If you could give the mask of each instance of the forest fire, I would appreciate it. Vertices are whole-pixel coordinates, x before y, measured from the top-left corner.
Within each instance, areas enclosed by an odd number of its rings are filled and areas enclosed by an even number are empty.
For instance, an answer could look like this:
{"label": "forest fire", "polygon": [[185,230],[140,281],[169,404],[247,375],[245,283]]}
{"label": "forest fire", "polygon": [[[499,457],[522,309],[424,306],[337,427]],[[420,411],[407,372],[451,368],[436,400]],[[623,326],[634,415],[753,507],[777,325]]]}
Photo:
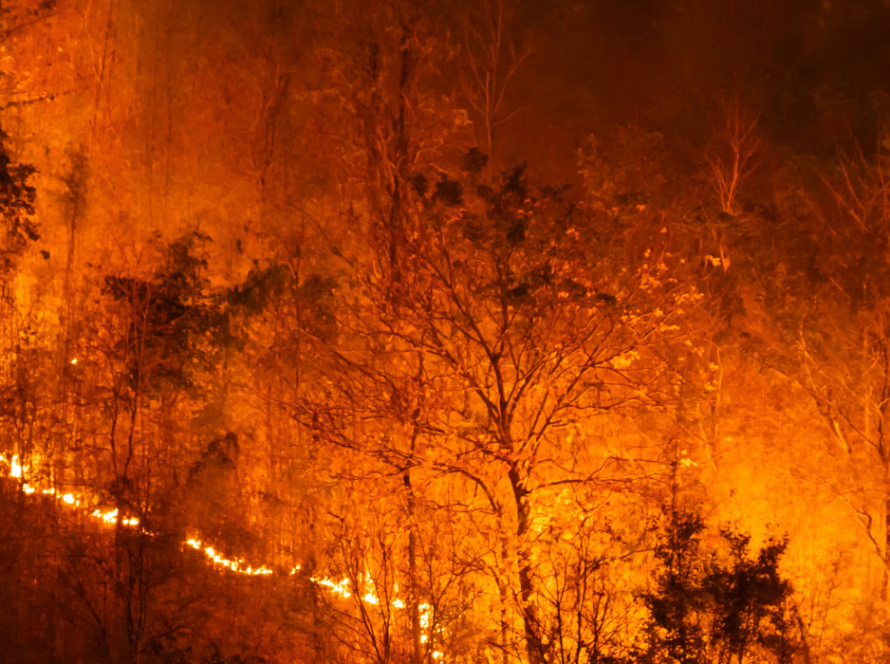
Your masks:
{"label": "forest fire", "polygon": [[[209,546],[204,546],[200,540],[191,537],[184,543],[195,549],[203,551],[212,564],[240,574],[251,576],[273,574],[272,570],[265,566],[254,567],[249,565],[245,566],[243,560],[236,561],[227,558]],[[66,505],[80,508],[81,502],[88,503],[91,502],[70,492],[62,494],[54,488],[44,488],[40,489],[31,483],[23,482],[20,489],[27,495],[32,495],[38,492],[42,495],[53,496]],[[9,478],[23,479],[23,469],[16,454],[9,458],[5,455],[0,454],[0,465],[6,466]],[[119,517],[119,509],[102,510],[97,508],[92,510],[88,515],[104,523],[113,525],[118,523]],[[137,517],[126,517],[121,520],[122,525],[133,527],[139,526],[140,522]],[[295,573],[300,567],[296,566],[291,573]],[[35,466],[33,460],[29,467]]]}
{"label": "forest fire", "polygon": [[5,0],[0,9],[0,594],[0,657],[4,664],[430,664],[441,661],[510,664],[794,664],[890,663],[890,100],[890,0],[442,0],[151,0]]}
{"label": "forest fire", "polygon": [[[70,492],[62,493],[52,487],[45,487],[41,488],[30,482],[20,482],[22,492],[29,496],[37,493],[47,496],[52,496],[66,505],[74,507],[80,507],[82,502],[88,502],[81,496]],[[0,453],[0,465],[5,466],[10,478],[22,480],[24,476],[23,468],[17,455],[7,456]],[[89,515],[108,524],[117,524],[119,513],[117,509],[103,511],[95,508]],[[139,526],[139,520],[136,516],[122,519],[123,526]],[[34,471],[36,462],[32,459],[28,467],[29,473]]]}
{"label": "forest fire", "polygon": [[[216,549],[197,538],[189,538],[183,544],[203,553],[211,564],[220,568],[248,576],[266,576],[274,574],[274,571],[265,565],[255,566],[245,564],[243,559],[236,560],[228,558]],[[81,506],[81,498],[72,493],[61,494],[54,488],[39,489],[29,483],[21,483],[21,489],[26,495],[37,493],[56,497],[65,504],[77,507]],[[349,580],[335,582],[327,578],[313,578],[312,581],[331,590],[334,594],[344,598],[351,597]],[[23,476],[23,471],[17,455],[8,458],[0,453],[0,464],[7,468],[9,477],[20,480]],[[107,524],[117,524],[120,512],[116,509],[108,510],[94,509],[89,515]],[[365,602],[378,605],[379,599],[372,590],[362,597]],[[123,525],[134,527],[139,525],[139,518],[131,517],[122,519]],[[290,569],[289,575],[294,575],[302,568],[299,564]],[[402,609],[405,604],[396,598],[393,605]],[[429,607],[423,604],[423,611],[427,612]],[[424,617],[424,625],[428,624],[428,617]]]}
{"label": "forest fire", "polygon": [[245,566],[244,561],[240,560],[235,561],[227,558],[210,546],[205,546],[199,539],[191,538],[186,541],[186,544],[196,550],[202,551],[213,564],[237,573],[249,576],[258,576],[269,575],[274,572],[265,566],[261,566],[256,568],[252,566]]}
{"label": "forest fire", "polygon": [[[246,576],[266,576],[273,575],[274,571],[265,565],[255,566],[246,564],[243,559],[236,560],[228,558],[212,546],[206,544],[194,536],[183,543],[192,549],[202,552],[210,564],[218,568]],[[342,599],[349,599],[354,595],[348,578],[337,582],[325,577],[313,577],[311,581],[321,587],[326,588],[333,594]],[[72,493],[61,494],[52,488],[39,489],[28,483],[22,483],[21,488],[27,496],[39,492],[43,495],[55,496],[64,504],[76,507],[81,506],[81,499]],[[431,605],[422,602],[419,606],[420,616],[420,624],[423,631],[420,642],[425,643],[429,640],[429,631],[431,624]],[[23,478],[23,470],[17,455],[8,458],[0,453],[0,463],[6,467],[10,478],[19,479]],[[95,508],[89,515],[107,524],[117,524],[120,512],[116,509],[104,511]],[[362,601],[373,606],[380,605],[380,599],[369,575],[365,578],[365,585],[368,589],[362,596]],[[134,527],[139,525],[139,518],[123,518],[123,525]],[[392,601],[393,608],[406,609],[405,601],[395,597]],[[431,656],[436,659],[441,659],[444,654],[438,651],[432,651]],[[289,575],[295,575],[301,568],[298,564],[290,570]]]}
{"label": "forest fire", "polygon": [[[191,548],[204,554],[210,564],[218,568],[246,576],[268,576],[274,574],[273,570],[264,565],[254,566],[246,564],[243,559],[236,560],[228,558],[213,547],[194,537],[186,540],[184,544]],[[39,489],[29,483],[21,483],[21,489],[27,496],[38,492],[44,495],[53,496],[68,506],[80,507],[82,500],[73,493],[60,493],[54,488]],[[313,577],[311,581],[321,587],[327,588],[334,595],[342,599],[349,599],[354,595],[349,580],[345,579],[337,582],[325,577]],[[9,458],[0,453],[0,465],[6,466],[9,478],[22,479],[23,469],[16,454]],[[419,606],[420,616],[420,625],[423,631],[420,642],[425,643],[429,640],[429,631],[431,624],[431,605],[422,602]],[[116,509],[104,511],[95,508],[89,515],[107,524],[117,524],[120,512]],[[369,575],[365,578],[365,585],[368,589],[362,597],[362,601],[373,606],[380,605],[380,598],[374,588],[374,584]],[[134,517],[122,519],[123,525],[134,527],[139,525],[139,519]],[[403,600],[396,598],[392,600],[392,608],[401,609],[407,608]],[[437,660],[443,658],[443,653],[433,650],[430,655]],[[301,568],[298,564],[290,570],[289,575],[295,575]],[[34,461],[28,467],[33,470]]]}

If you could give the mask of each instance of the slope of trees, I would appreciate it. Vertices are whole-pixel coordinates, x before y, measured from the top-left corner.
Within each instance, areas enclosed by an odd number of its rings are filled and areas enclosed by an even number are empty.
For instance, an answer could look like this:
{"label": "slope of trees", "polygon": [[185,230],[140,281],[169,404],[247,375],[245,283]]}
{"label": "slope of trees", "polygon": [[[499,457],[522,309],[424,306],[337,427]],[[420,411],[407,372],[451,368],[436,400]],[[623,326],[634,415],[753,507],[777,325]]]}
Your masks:
{"label": "slope of trees", "polygon": [[[887,289],[890,209],[885,89],[853,63],[814,74],[811,64],[888,12],[863,0],[844,16],[792,3],[652,3],[644,26],[663,73],[683,70],[661,108],[610,121],[636,93],[620,98],[560,160],[539,158],[548,132],[537,90],[551,90],[550,32],[529,30],[531,23],[597,20],[617,31],[640,16],[613,3],[554,3],[553,14],[524,2],[440,3],[434,1],[149,3],[20,0],[0,13],[3,60],[0,123],[0,588],[3,661],[173,664],[500,662],[533,664],[852,663],[886,660],[890,543],[890,448],[884,420],[890,399]],[[779,94],[780,63],[807,84]],[[794,109],[805,108],[808,125],[782,137]],[[856,84],[872,99],[868,109],[851,99]],[[567,185],[547,175],[574,171]],[[800,25],[821,26],[806,41]],[[803,146],[808,135],[832,144]],[[692,44],[689,30],[712,35]]]}

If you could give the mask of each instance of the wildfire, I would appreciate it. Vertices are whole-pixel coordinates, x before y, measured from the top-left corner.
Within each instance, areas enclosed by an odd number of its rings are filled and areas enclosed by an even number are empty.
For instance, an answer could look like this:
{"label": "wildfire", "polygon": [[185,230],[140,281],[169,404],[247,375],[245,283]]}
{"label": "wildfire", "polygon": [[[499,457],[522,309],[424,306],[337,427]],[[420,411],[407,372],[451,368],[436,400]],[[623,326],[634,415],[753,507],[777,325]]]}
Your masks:
{"label": "wildfire", "polygon": [[[112,510],[105,512],[97,509],[92,512],[91,516],[104,521],[104,522],[113,524],[117,523],[118,515],[119,514],[117,509]],[[121,521],[124,525],[133,526],[139,526],[139,519],[135,517],[131,518],[125,518]]]}
{"label": "wildfire", "polygon": [[[71,492],[61,493],[52,487],[38,488],[30,482],[21,482],[21,490],[27,495],[32,495],[39,492],[41,495],[52,496],[64,504],[74,507],[80,507],[84,501],[83,497]],[[8,468],[8,476],[20,480],[24,479],[24,470],[18,456],[14,455],[10,458],[0,453],[0,463]],[[117,524],[119,514],[117,509],[106,511],[96,509],[89,515],[106,523]],[[141,523],[137,517],[122,518],[123,525],[132,526],[137,526]]]}
{"label": "wildfire", "polygon": [[328,578],[322,578],[312,577],[312,581],[317,584],[328,588],[335,594],[345,599],[351,597],[352,594],[349,588],[350,585],[348,579],[344,579],[338,583]]}
{"label": "wildfire", "polygon": [[[273,570],[265,565],[256,566],[246,565],[243,559],[236,560],[228,558],[212,546],[206,544],[196,537],[190,537],[184,544],[203,553],[211,564],[238,574],[250,576],[266,576],[274,574]],[[51,487],[39,489],[30,483],[22,481],[21,488],[26,495],[38,493],[54,497],[60,502],[72,507],[79,507],[87,499],[72,492],[62,493]],[[311,577],[312,582],[328,589],[333,594],[344,599],[350,598],[354,592],[348,579],[336,581],[326,577]],[[10,458],[0,453],[0,465],[7,467],[9,477],[22,480],[24,476],[24,470],[17,455]],[[94,518],[107,524],[117,524],[120,515],[118,509],[102,510],[97,508],[88,514]],[[373,605],[379,605],[380,600],[371,576],[367,574],[364,583],[366,591],[361,597],[362,602]],[[428,632],[431,621],[431,605],[424,603],[419,606],[421,627]],[[141,524],[137,517],[124,517],[121,522],[126,526],[137,527]],[[407,604],[402,600],[397,598],[392,601],[392,606],[397,609],[405,609]],[[294,575],[302,568],[297,564],[289,571],[288,575]],[[433,659],[442,659],[443,653],[435,650],[432,654]],[[425,633],[422,637],[423,643],[429,639]]]}
{"label": "wildfire", "polygon": [[226,558],[210,546],[206,546],[199,540],[195,538],[191,538],[186,541],[187,545],[197,550],[202,551],[214,564],[228,569],[234,572],[251,576],[273,574],[273,571],[264,565],[256,568],[249,566],[244,566],[243,558],[237,561]]}
{"label": "wildfire", "polygon": [[[328,588],[333,594],[345,599],[349,598],[354,594],[349,580],[345,578],[338,582],[326,577],[312,577],[312,581],[318,585]],[[420,624],[423,631],[421,635],[421,643],[427,643],[429,639],[429,632],[432,621],[432,606],[427,603],[418,604]],[[380,600],[370,574],[368,572],[363,583],[367,589],[361,600],[365,603],[376,606],[380,604]],[[403,600],[396,598],[391,601],[392,608],[405,609],[406,605]],[[444,655],[439,651],[433,651],[431,654],[434,659],[441,659]]]}

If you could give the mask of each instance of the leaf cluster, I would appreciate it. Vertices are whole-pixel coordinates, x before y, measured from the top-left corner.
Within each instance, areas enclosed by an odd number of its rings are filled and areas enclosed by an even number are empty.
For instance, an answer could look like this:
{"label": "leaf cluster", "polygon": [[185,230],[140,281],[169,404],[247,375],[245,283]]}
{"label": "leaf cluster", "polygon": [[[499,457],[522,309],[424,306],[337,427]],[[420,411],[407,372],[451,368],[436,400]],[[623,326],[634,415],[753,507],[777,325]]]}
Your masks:
{"label": "leaf cluster", "polygon": [[8,136],[0,129],[0,214],[5,230],[4,245],[2,249],[3,270],[8,270],[13,256],[20,254],[28,244],[40,238],[38,221],[34,218],[36,195],[36,188],[29,183],[29,179],[37,172],[35,167],[29,164],[14,164],[6,146]]}
{"label": "leaf cluster", "polygon": [[692,664],[716,661],[721,663],[742,662],[756,654],[759,658],[767,655],[774,661],[784,664],[791,662],[797,645],[792,629],[788,602],[793,589],[779,571],[780,560],[787,547],[787,539],[771,540],[752,557],[749,536],[725,530],[720,534],[729,554],[721,557],[717,551],[703,551],[702,539],[706,525],[698,513],[681,512],[673,516],[656,550],[656,558],[659,563],[654,590],[641,597],[649,611],[648,640],[643,660],[652,664]]}

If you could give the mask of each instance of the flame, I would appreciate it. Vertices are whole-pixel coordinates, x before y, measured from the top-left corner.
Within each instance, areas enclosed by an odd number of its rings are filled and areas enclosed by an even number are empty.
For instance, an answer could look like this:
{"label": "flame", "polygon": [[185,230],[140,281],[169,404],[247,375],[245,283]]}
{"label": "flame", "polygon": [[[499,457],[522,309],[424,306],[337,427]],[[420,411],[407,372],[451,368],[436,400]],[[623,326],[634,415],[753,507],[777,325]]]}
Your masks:
{"label": "flame", "polygon": [[[79,507],[83,501],[83,497],[72,492],[62,494],[53,487],[39,488],[28,482],[23,482],[20,487],[27,496],[38,492],[42,495],[53,496],[67,505]],[[0,452],[0,464],[7,466],[9,478],[23,479],[24,469],[17,454],[9,458]],[[112,524],[117,523],[118,511],[114,510],[106,512],[97,509],[90,513],[93,517]],[[124,525],[137,526],[141,523],[137,517],[132,517],[121,520]],[[29,470],[33,467],[34,463],[33,459],[28,465]]]}
{"label": "flame", "polygon": [[237,573],[250,576],[263,575],[269,575],[274,572],[264,565],[256,568],[249,566],[245,567],[243,559],[235,560],[228,559],[215,550],[212,546],[204,546],[200,539],[195,538],[191,538],[186,541],[187,545],[195,549],[203,552],[215,565],[223,567]]}
{"label": "flame", "polygon": [[[349,579],[345,578],[338,582],[326,577],[312,577],[311,581],[320,586],[326,587],[334,594],[344,599],[350,598],[353,594]],[[432,618],[432,606],[427,603],[420,603],[418,607],[420,614],[420,627],[425,631],[421,635],[421,644],[429,641]],[[380,600],[369,572],[365,574],[365,583],[368,588],[367,592],[361,596],[361,601],[376,606],[380,604]],[[391,603],[392,607],[396,609],[406,609],[406,604],[401,598],[394,598]],[[441,659],[444,655],[439,651],[431,652],[433,659]]]}
{"label": "flame", "polygon": [[344,579],[340,582],[336,582],[326,577],[322,578],[312,577],[312,581],[322,586],[327,587],[335,594],[343,598],[349,598],[352,594],[349,588],[350,584],[348,579]]}
{"label": "flame", "polygon": [[[203,547],[205,555],[215,564],[241,574],[252,575],[268,575],[273,573],[271,569],[264,565],[257,567],[245,566],[243,560],[236,561],[227,558],[210,547]],[[42,495],[54,496],[60,501],[70,506],[79,507],[84,500],[83,496],[70,492],[62,494],[52,487],[39,489]],[[0,464],[8,467],[8,475],[13,478],[22,479],[24,474],[23,468],[18,456],[14,455],[10,458],[0,452]],[[103,510],[96,507],[89,515],[95,519],[107,524],[117,524],[120,515],[118,509]],[[136,527],[140,526],[140,519],[136,517],[122,517],[121,522],[124,526]],[[22,483],[21,489],[27,496],[39,492],[37,487],[29,483]],[[196,549],[201,549],[203,545],[198,539],[191,538],[186,543]],[[294,574],[300,569],[299,564],[290,571]]]}
{"label": "flame", "polygon": [[0,461],[9,466],[9,476],[15,478],[22,478],[23,472],[17,455],[14,455],[11,460],[8,460],[4,454],[0,454]]}
{"label": "flame", "polygon": [[[249,576],[265,576],[274,574],[273,570],[265,565],[255,567],[245,564],[243,559],[236,560],[228,558],[211,545],[206,545],[197,537],[190,537],[183,544],[203,553],[206,559],[214,566],[227,569],[232,572]],[[69,506],[78,507],[86,500],[83,496],[70,492],[63,494],[52,487],[39,489],[30,483],[22,482],[21,489],[27,496],[39,492],[43,495],[53,496],[60,502]],[[354,594],[349,579],[335,581],[327,577],[312,577],[311,582],[329,589],[331,593],[346,600]],[[0,465],[7,466],[9,477],[21,480],[24,476],[24,470],[18,456],[14,455],[10,458],[0,452]],[[419,606],[421,628],[426,632],[420,637],[423,644],[428,642],[431,623],[431,605],[422,602]],[[381,603],[370,573],[366,573],[364,583],[367,591],[359,598],[365,603],[376,606]],[[95,519],[107,524],[118,524],[119,509],[104,510],[96,508],[89,515]],[[123,525],[134,527],[140,526],[140,520],[136,517],[125,517],[120,520]],[[406,608],[406,604],[401,598],[394,598],[391,603],[392,607],[400,610]],[[433,659],[440,660],[445,656],[439,651],[433,651],[431,655]],[[287,574],[294,575],[302,568],[296,564]],[[33,458],[27,466],[29,470],[33,468],[34,462]]]}
{"label": "flame", "polygon": [[[116,524],[118,519],[119,513],[118,509],[114,509],[110,511],[104,512],[96,508],[91,515],[96,518],[102,520],[106,523],[112,524]],[[138,526],[140,522],[137,517],[133,517],[129,518],[123,518],[122,521],[123,525],[132,526]]]}
{"label": "flame", "polygon": [[[204,554],[211,564],[241,574],[252,576],[265,576],[274,574],[273,570],[265,565],[255,567],[245,564],[243,559],[234,560],[228,558],[211,545],[206,545],[197,537],[189,537],[184,544]],[[310,581],[330,590],[334,594],[346,600],[353,595],[349,579],[344,579],[338,582],[326,577],[312,577]],[[54,487],[40,489],[40,493],[55,497],[61,502],[78,508],[85,499],[72,492],[61,494]],[[23,469],[17,454],[10,459],[0,453],[0,464],[7,465],[9,477],[23,479]],[[376,606],[381,603],[371,576],[367,573],[364,581],[367,591],[361,597],[362,602]],[[107,524],[117,524],[119,516],[119,509],[104,510],[97,508],[91,512],[90,516]],[[419,605],[421,626],[425,630],[429,630],[431,607],[428,603]],[[141,521],[136,517],[124,518],[121,521],[124,526],[138,527]],[[38,489],[29,483],[22,483],[21,487],[23,492],[28,495],[36,493]],[[403,609],[407,607],[403,600],[397,598],[392,601],[392,606],[397,609]],[[290,570],[289,575],[294,575],[301,569],[301,565],[296,565]],[[432,657],[439,660],[443,655],[440,651],[434,651]],[[428,634],[422,636],[422,642],[428,641]]]}

